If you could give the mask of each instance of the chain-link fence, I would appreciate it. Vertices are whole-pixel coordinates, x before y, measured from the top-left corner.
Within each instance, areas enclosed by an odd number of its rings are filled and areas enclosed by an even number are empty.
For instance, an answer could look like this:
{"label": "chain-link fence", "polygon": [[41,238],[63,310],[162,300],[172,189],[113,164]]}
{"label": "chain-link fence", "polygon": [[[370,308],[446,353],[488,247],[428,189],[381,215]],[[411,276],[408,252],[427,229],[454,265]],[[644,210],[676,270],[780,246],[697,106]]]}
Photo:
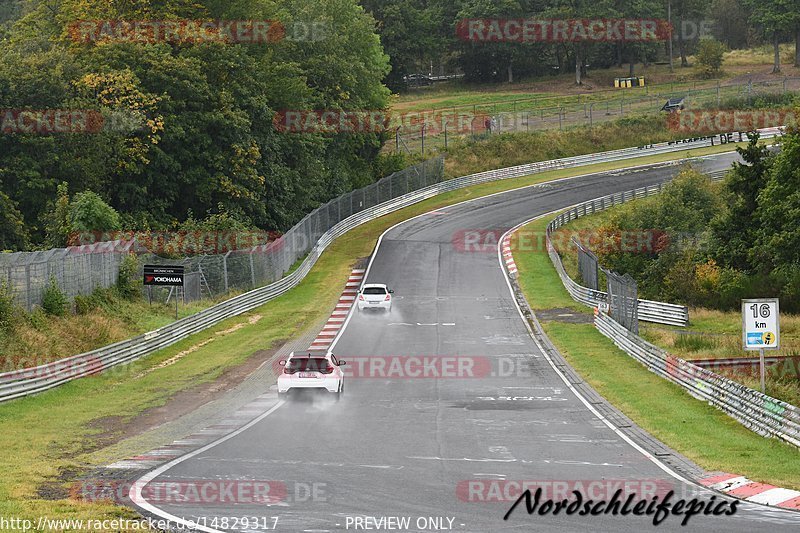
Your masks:
{"label": "chain-link fence", "polygon": [[121,240],[47,251],[0,254],[0,282],[6,282],[18,304],[29,311],[41,303],[43,291],[52,277],[70,299],[77,295],[89,294],[97,288],[113,286],[117,281],[121,260],[130,253],[139,253],[140,275],[143,264],[179,264],[185,267],[186,285],[181,291],[170,293],[169,288],[153,288],[152,293],[154,301],[165,301],[168,295],[190,301],[205,297],[216,297],[234,290],[247,290],[274,282],[289,272],[293,265],[309,253],[321,236],[337,223],[354,214],[413,191],[442,181],[444,174],[444,159],[439,157],[418,164],[388,176],[366,187],[352,191],[330,201],[311,212],[278,239],[261,245],[214,255],[199,255],[177,259],[160,257],[143,249],[133,241]]}
{"label": "chain-link fence", "polygon": [[97,288],[110,286],[116,283],[120,264],[123,257],[131,251],[133,243],[121,241],[111,241],[89,245],[43,251],[0,254],[0,283],[6,284],[15,297],[17,303],[28,310],[41,303],[42,293],[52,278],[70,299],[81,294],[88,294]]}
{"label": "chain-link fence", "polygon": [[634,333],[638,334],[638,287],[636,281],[628,274],[620,275],[614,272],[604,269],[603,271],[606,277],[609,309],[609,315],[616,321],[628,330]]}
{"label": "chain-link fence", "polygon": [[599,261],[597,256],[573,237],[572,242],[576,246],[578,253],[578,267],[579,273],[583,282],[583,286],[598,291],[599,289]]}
{"label": "chain-link fence", "polygon": [[[800,91],[800,77],[787,77],[757,82],[751,80],[722,84],[675,83],[633,88],[594,91],[591,95],[519,98],[485,104],[464,105],[425,111],[407,113],[406,122],[416,122],[394,130],[394,143],[387,143],[387,148],[397,152],[424,153],[447,148],[459,138],[477,139],[500,133],[527,132],[556,129],[561,130],[576,126],[592,126],[626,117],[657,116],[668,98],[682,98],[686,109],[721,109],[737,103],[752,104],[760,97]],[[666,122],[666,112],[660,115]]]}

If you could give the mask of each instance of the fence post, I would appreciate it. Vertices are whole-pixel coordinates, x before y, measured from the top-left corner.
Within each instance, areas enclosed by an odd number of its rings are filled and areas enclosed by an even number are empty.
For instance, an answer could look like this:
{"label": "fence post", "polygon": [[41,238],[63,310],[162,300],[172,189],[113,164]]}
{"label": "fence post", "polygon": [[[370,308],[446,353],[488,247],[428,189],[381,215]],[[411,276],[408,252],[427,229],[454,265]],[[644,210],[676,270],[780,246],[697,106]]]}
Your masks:
{"label": "fence post", "polygon": [[26,281],[26,293],[27,309],[29,312],[32,310],[31,291],[31,281],[30,264],[25,265]]}
{"label": "fence post", "polygon": [[425,132],[426,126],[424,123],[421,128],[421,149],[423,156],[425,152]]}
{"label": "fence post", "polygon": [[227,259],[231,252],[229,250],[223,257],[223,275],[224,287],[225,293],[228,293],[229,289],[228,273],[227,264]]}
{"label": "fence post", "polygon": [[249,255],[250,268],[251,272],[251,279],[252,287],[255,288],[256,286],[255,272],[254,265],[253,255],[253,251],[252,249]]}

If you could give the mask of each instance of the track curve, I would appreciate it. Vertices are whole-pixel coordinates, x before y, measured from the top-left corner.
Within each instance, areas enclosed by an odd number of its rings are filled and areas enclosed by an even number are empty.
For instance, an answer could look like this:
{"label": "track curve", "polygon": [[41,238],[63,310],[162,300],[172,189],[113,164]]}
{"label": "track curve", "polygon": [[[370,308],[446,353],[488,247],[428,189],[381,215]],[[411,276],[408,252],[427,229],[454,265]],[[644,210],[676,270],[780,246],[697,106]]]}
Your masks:
{"label": "track curve", "polygon": [[[198,521],[206,531],[266,531],[271,527],[224,527],[212,517],[277,517],[276,531],[358,531],[354,517],[410,517],[409,525],[363,522],[378,531],[453,531],[470,532],[540,530],[551,531],[638,531],[652,527],[652,517],[623,516],[527,515],[521,505],[507,522],[502,519],[512,502],[474,501],[489,487],[510,486],[508,482],[548,480],[550,487],[575,487],[577,482],[629,482],[640,489],[648,484],[708,500],[715,494],[675,477],[670,468],[646,456],[601,420],[547,362],[519,314],[495,251],[467,252],[460,246],[459,235],[468,228],[503,233],[526,219],[600,196],[669,180],[680,167],[665,164],[582,176],[510,191],[439,209],[398,224],[384,234],[367,270],[366,283],[388,283],[395,291],[394,309],[387,315],[352,313],[332,350],[353,365],[344,399],[337,403],[314,396],[277,404],[242,430],[148,474],[142,482],[201,480],[275,480],[288,486],[288,497],[270,505],[202,505],[137,501],[149,513]],[[741,503],[736,516],[696,516],[683,528],[678,517],[668,517],[658,530],[701,530],[749,531],[768,527],[775,531],[796,531],[800,525],[800,513]],[[439,379],[414,375],[401,365],[411,357],[426,358],[431,370],[447,360],[453,377]],[[709,172],[729,166],[735,156],[727,154],[702,160],[701,167]],[[466,361],[473,366],[460,373],[458,365]],[[391,374],[391,365],[400,361],[399,373]]]}

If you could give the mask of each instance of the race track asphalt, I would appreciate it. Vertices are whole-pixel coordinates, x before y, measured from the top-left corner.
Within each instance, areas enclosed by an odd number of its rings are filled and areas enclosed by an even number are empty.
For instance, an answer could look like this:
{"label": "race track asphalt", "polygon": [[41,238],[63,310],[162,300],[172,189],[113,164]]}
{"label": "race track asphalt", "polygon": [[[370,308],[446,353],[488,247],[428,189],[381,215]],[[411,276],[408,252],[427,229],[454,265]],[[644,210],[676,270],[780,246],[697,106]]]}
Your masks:
{"label": "race track asphalt", "polygon": [[[268,505],[242,502],[211,505],[170,501],[150,502],[162,514],[198,520],[210,530],[265,531],[273,524],[234,524],[233,517],[277,517],[276,531],[318,532],[329,531],[626,531],[800,531],[800,513],[741,503],[735,516],[693,516],[684,528],[678,516],[669,516],[656,529],[650,516],[527,514],[522,503],[506,522],[503,517],[513,501],[489,501],[523,481],[546,488],[543,499],[585,488],[584,498],[610,499],[613,490],[624,487],[646,498],[674,489],[677,498],[732,501],[675,478],[604,424],[566,385],[542,355],[519,314],[494,248],[488,252],[463,249],[464,230],[493,230],[498,235],[527,219],[590,199],[671,179],[679,166],[660,166],[590,175],[516,190],[448,207],[408,220],[385,233],[367,272],[367,283],[386,283],[396,292],[391,314],[354,312],[332,350],[349,365],[345,397],[338,403],[325,394],[304,394],[280,403],[249,428],[158,473],[155,482],[214,480],[269,480],[287,489],[287,495]],[[705,160],[702,167],[708,171],[728,167],[734,156],[726,155]],[[409,526],[383,522],[390,527],[376,528],[377,520],[405,516]],[[230,517],[224,528],[219,518]]]}

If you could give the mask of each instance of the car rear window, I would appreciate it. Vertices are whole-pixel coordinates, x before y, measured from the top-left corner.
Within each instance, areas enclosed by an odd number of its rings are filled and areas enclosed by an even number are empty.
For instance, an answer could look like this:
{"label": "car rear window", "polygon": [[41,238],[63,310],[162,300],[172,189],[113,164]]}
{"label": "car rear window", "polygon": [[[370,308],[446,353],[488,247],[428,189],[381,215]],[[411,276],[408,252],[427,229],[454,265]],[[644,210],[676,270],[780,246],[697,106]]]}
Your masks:
{"label": "car rear window", "polygon": [[330,366],[328,360],[324,358],[294,358],[288,361],[286,365],[286,369],[288,373],[301,372],[316,372],[329,373],[329,368]]}
{"label": "car rear window", "polygon": [[371,295],[379,295],[386,294],[386,290],[382,288],[376,287],[372,287],[374,288],[365,288],[363,291],[364,294]]}

